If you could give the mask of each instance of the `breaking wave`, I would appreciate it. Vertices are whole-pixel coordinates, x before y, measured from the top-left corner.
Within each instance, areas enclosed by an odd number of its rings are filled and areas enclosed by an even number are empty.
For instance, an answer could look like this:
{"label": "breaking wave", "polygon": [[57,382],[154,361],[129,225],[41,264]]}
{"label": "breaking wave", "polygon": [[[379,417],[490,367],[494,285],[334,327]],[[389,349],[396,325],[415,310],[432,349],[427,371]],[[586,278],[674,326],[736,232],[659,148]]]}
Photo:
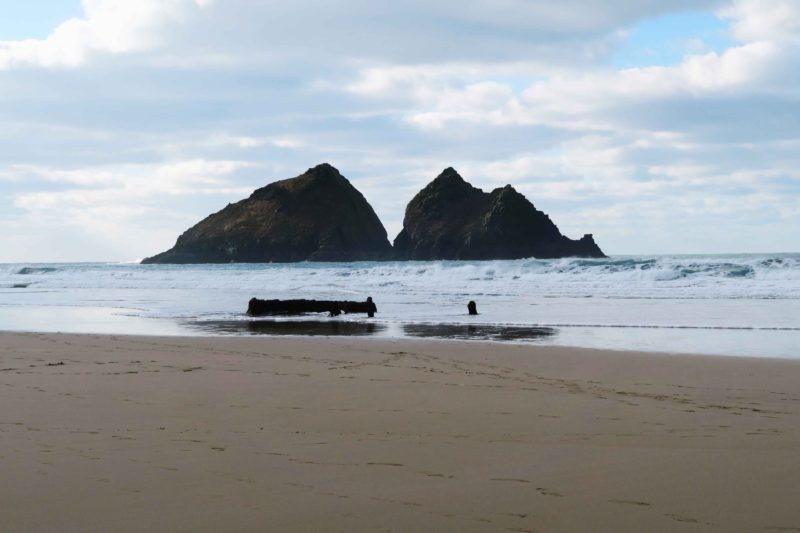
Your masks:
{"label": "breaking wave", "polygon": [[59,269],[52,267],[23,267],[16,272],[17,275],[26,275],[45,274],[55,272]]}

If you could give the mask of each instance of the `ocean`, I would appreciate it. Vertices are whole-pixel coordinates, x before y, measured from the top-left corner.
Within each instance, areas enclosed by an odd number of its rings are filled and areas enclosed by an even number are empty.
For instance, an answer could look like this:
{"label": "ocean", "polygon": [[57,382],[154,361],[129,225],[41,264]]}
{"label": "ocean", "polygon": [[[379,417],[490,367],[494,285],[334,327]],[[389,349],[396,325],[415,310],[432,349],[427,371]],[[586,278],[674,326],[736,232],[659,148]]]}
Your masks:
{"label": "ocean", "polygon": [[[605,259],[395,262],[190,265],[147,265],[114,263],[0,264],[0,330],[22,331],[176,335],[363,335],[393,338],[418,337],[528,343],[610,349],[770,357],[800,358],[800,254],[617,256]],[[250,297],[273,299],[303,298],[364,301],[370,295],[379,309],[375,320],[356,315],[253,319],[244,314]],[[476,300],[479,316],[467,315],[467,302]]]}

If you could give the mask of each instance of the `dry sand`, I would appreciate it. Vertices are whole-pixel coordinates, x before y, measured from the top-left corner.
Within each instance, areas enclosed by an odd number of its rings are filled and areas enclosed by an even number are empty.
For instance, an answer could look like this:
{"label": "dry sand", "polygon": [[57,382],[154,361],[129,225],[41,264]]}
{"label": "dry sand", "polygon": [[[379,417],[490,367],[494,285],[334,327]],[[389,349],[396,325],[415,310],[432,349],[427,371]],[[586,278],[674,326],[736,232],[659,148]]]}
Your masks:
{"label": "dry sand", "polygon": [[0,532],[49,531],[545,531],[800,531],[800,361],[665,355],[464,343],[352,339],[174,338],[0,333]]}

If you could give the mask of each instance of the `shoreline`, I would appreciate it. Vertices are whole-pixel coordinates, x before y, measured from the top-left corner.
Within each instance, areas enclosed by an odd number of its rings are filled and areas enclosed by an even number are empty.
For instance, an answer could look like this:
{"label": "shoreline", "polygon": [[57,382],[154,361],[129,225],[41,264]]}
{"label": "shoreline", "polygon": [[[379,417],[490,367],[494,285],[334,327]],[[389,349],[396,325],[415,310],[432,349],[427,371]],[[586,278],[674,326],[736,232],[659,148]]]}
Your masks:
{"label": "shoreline", "polygon": [[800,490],[800,360],[665,354],[471,342],[361,338],[178,337],[0,332],[0,464],[5,482],[0,487],[5,531],[259,531],[267,529],[286,531],[584,531],[589,527],[610,531],[719,531],[800,530],[796,495]]}
{"label": "shoreline", "polygon": [[377,335],[269,334],[254,333],[250,334],[210,333],[206,332],[194,334],[186,333],[171,334],[83,332],[60,331],[6,330],[0,328],[0,339],[8,335],[35,336],[72,336],[82,338],[103,338],[152,339],[168,341],[238,341],[303,343],[326,344],[331,343],[402,344],[458,347],[460,345],[469,350],[480,347],[491,349],[496,347],[522,350],[526,349],[553,355],[560,353],[567,354],[577,354],[582,357],[590,356],[594,353],[606,356],[623,356],[665,358],[738,360],[755,362],[766,361],[791,363],[800,365],[800,348],[797,356],[786,356],[734,355],[697,352],[608,348],[577,345],[561,345],[509,340],[497,340],[481,338],[469,339],[444,337],[382,336]]}
{"label": "shoreline", "polygon": [[379,341],[440,341],[535,347],[556,347],[580,350],[617,351],[686,356],[705,356],[789,360],[800,360],[800,331],[796,328],[692,327],[676,326],[566,325],[483,322],[477,322],[357,320],[310,316],[305,318],[249,318],[198,320],[157,317],[141,317],[115,313],[113,309],[98,307],[74,308],[70,319],[58,318],[55,323],[49,322],[38,308],[25,309],[22,318],[14,319],[0,306],[0,322],[18,321],[19,325],[0,332],[93,335],[124,335],[181,338],[343,339],[369,339]]}
{"label": "shoreline", "polygon": [[[63,264],[0,266],[0,287],[29,283],[28,289],[2,289],[5,302],[0,308],[0,325],[14,330],[185,335],[202,334],[216,322],[227,322],[220,327],[243,330],[248,327],[238,322],[252,297],[275,299],[309,298],[360,301],[371,295],[378,308],[373,334],[405,338],[407,329],[420,336],[454,335],[436,324],[481,324],[480,328],[496,330],[479,334],[493,339],[515,329],[548,331],[554,334],[532,340],[537,344],[640,351],[796,358],[800,344],[800,254],[703,254],[695,256],[664,255],[613,257],[607,260],[420,261],[412,267],[398,263],[357,263],[180,265],[167,268],[117,264],[67,265]],[[478,317],[467,316],[467,301],[477,301]],[[189,331],[188,322],[206,322]]]}

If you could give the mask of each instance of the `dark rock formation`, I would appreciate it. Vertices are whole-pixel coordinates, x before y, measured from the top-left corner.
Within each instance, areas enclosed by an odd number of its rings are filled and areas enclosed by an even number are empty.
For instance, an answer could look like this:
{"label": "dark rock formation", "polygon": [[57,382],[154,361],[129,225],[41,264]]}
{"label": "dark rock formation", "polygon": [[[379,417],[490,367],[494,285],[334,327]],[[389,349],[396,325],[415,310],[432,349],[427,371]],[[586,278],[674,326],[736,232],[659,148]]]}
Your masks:
{"label": "dark rock formation", "polygon": [[546,214],[536,209],[531,202],[509,185],[486,193],[470,185],[453,168],[447,168],[412,199],[407,207],[402,230],[394,241],[395,258],[400,259],[429,260],[446,259],[458,260],[481,259],[555,258],[572,256],[587,257],[606,257],[589,234],[578,241],[564,237]]}
{"label": "dark rock formation", "polygon": [[248,302],[247,314],[253,316],[276,315],[297,315],[309,313],[329,313],[329,316],[338,316],[342,313],[366,313],[371,319],[378,310],[370,296],[365,302],[347,301],[309,300],[304,299],[296,300],[264,300],[253,298]]}
{"label": "dark rock formation", "polygon": [[172,249],[150,258],[145,259],[142,263],[196,263],[338,261],[377,260],[386,259],[392,254],[386,231],[372,208],[360,192],[330,164],[321,164],[294,178],[275,182],[255,191],[249,198],[227,206],[223,210],[211,215],[181,235]]}

